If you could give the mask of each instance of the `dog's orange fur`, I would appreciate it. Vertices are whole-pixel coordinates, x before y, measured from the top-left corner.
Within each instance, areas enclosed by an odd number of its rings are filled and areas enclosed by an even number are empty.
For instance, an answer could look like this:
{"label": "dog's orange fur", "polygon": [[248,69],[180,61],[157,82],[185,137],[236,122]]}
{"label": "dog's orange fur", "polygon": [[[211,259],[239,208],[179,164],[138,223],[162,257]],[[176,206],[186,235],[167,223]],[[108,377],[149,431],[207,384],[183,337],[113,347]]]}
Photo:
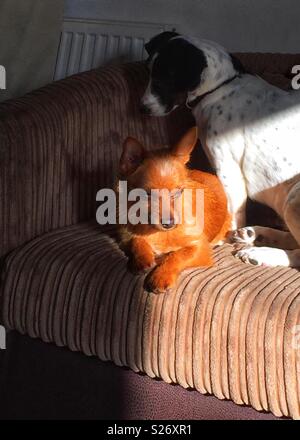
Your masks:
{"label": "dog's orange fur", "polygon": [[[151,270],[145,280],[145,287],[149,290],[159,294],[173,287],[181,271],[188,268],[200,266],[211,266],[213,262],[211,246],[224,239],[230,227],[231,218],[227,210],[227,200],[222,185],[217,177],[211,174],[186,168],[186,164],[197,141],[197,131],[196,127],[189,130],[183,138],[170,150],[165,149],[154,152],[146,152],[142,145],[135,139],[129,138],[124,142],[123,151],[120,162],[120,179],[128,181],[128,189],[142,188],[148,191],[152,189],[200,189],[204,190],[204,230],[190,226],[184,221],[170,230],[163,230],[162,225],[133,225],[129,223],[121,227],[122,245],[126,244],[130,259],[129,261],[131,269],[138,272]],[[193,197],[193,213],[195,213],[195,197]],[[174,206],[171,212],[175,218],[176,212]]]}

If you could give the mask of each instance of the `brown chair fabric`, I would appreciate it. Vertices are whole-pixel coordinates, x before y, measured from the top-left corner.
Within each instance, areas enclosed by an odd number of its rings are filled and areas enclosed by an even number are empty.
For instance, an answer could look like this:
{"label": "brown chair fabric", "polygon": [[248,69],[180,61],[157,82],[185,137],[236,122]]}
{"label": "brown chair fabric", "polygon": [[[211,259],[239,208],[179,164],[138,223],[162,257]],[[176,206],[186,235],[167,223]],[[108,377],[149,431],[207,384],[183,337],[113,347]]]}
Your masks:
{"label": "brown chair fabric", "polygon": [[293,54],[289,55],[285,54],[275,54],[269,53],[263,55],[259,53],[255,54],[247,53],[236,54],[248,72],[259,75],[272,84],[286,90],[291,90],[291,81],[294,75],[292,73],[292,66],[300,64],[300,58],[299,54]]}
{"label": "brown chair fabric", "polygon": [[[246,70],[254,74],[261,75],[270,75],[268,74],[281,75],[285,79],[291,79],[293,75],[292,74],[292,67],[295,65],[299,65],[300,59],[300,54],[293,54],[255,53],[236,53],[236,55],[242,63]],[[287,88],[289,83],[286,83]]]}
{"label": "brown chair fabric", "polygon": [[103,233],[98,225],[88,222],[65,228],[46,234],[13,251],[6,259],[2,274],[1,322],[8,328],[84,353],[147,373],[151,377],[159,377],[168,382],[178,383],[186,388],[195,388],[202,393],[210,393],[221,399],[232,399],[235,403],[252,405],[257,410],[271,411],[276,415],[300,418],[300,398],[298,378],[300,365],[299,351],[293,348],[293,327],[300,324],[299,314],[300,296],[300,272],[286,268],[269,269],[247,265],[235,259],[231,254],[232,248],[228,245],[215,249],[216,266],[210,269],[197,268],[183,273],[176,290],[167,295],[148,294],[142,289],[143,277],[132,276],[126,269],[126,259],[114,239]]}
{"label": "brown chair fabric", "polygon": [[[146,73],[143,65],[138,63],[119,67],[112,67],[75,76],[42,89],[21,99],[0,105],[0,222],[2,266],[0,293],[0,322],[9,328],[89,354],[95,354],[103,360],[112,360],[118,365],[126,365],[135,370],[208,393],[281,415],[299,418],[299,351],[292,349],[292,329],[299,321],[299,272],[289,269],[265,269],[245,265],[233,259],[229,245],[216,250],[217,266],[208,270],[199,268],[183,274],[177,290],[170,295],[156,296],[146,294],[142,288],[142,278],[132,276],[126,269],[126,261],[115,242],[90,222],[81,224],[95,216],[95,194],[102,186],[111,186],[115,178],[122,140],[129,134],[138,137],[148,148],[174,141],[193,122],[191,116],[183,109],[166,118],[149,118],[141,116],[138,110],[138,99],[145,85]],[[280,72],[281,81],[287,88],[290,80]],[[282,56],[279,61],[286,65],[292,61],[288,56]],[[253,60],[262,60],[264,55],[255,55]]]}
{"label": "brown chair fabric", "polygon": [[[117,367],[110,362],[102,362],[96,357],[89,357],[82,354],[72,352],[67,349],[44,343],[38,339],[34,339],[12,331],[7,336],[7,349],[0,353],[0,420],[108,420],[154,420],[263,420],[277,420],[271,413],[259,412],[250,407],[236,405],[231,401],[222,401],[212,396],[203,395],[192,389],[187,390],[179,385],[171,385],[159,380],[154,380],[143,374],[137,374],[129,369]],[[1,364],[1,355],[4,356]]]}
{"label": "brown chair fabric", "polygon": [[0,186],[1,190],[0,207],[0,256],[27,241],[50,230],[94,218],[96,192],[102,187],[111,187],[115,179],[122,142],[129,135],[137,137],[149,148],[174,142],[193,122],[191,115],[186,111],[176,112],[168,118],[146,118],[139,113],[139,98],[146,84],[146,69],[142,63],[133,64],[97,70],[75,76],[53,84],[19,99],[0,104]]}

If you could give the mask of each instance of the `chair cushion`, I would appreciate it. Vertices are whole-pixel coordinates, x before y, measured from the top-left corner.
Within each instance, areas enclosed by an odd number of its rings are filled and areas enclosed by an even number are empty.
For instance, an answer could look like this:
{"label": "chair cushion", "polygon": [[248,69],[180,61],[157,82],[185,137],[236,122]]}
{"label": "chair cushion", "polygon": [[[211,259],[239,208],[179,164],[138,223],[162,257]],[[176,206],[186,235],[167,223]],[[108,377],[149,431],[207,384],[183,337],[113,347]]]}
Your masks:
{"label": "chair cushion", "polygon": [[255,409],[270,411],[276,415],[300,418],[300,398],[298,377],[300,370],[299,350],[294,347],[294,326],[300,323],[299,313],[300,295],[300,275],[297,270],[286,268],[263,268],[245,264],[233,258],[230,244],[215,248],[216,265],[210,269],[196,268],[182,273],[176,290],[169,294],[156,296],[143,291],[143,276],[134,276],[126,270],[126,258],[116,244],[114,229],[104,230],[94,223],[90,222],[60,229],[44,235],[11,252],[3,262],[0,302],[1,323],[8,328],[90,355],[144,372],[151,377],[159,377],[168,382],[178,383],[186,388],[194,388],[203,393],[213,394],[221,399],[232,399],[235,403],[252,405]]}
{"label": "chair cushion", "polygon": [[22,335],[15,331],[10,331],[7,336],[6,350],[0,350],[0,420],[150,420],[248,420],[279,420],[270,413],[256,411],[250,407],[236,405],[230,401],[222,401],[212,396],[203,395],[194,390],[187,390],[178,385],[171,386],[161,380],[154,380],[143,374],[137,374],[127,368],[120,368],[109,362],[102,362],[96,357],[89,357],[52,344],[46,344],[39,340]]}

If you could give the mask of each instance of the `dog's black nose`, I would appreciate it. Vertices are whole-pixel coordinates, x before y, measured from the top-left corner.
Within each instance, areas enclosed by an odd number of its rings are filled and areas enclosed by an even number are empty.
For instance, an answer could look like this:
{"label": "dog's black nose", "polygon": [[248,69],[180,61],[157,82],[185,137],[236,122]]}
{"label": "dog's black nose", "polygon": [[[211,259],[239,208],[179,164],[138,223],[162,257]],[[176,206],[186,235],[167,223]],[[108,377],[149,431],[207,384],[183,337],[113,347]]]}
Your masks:
{"label": "dog's black nose", "polygon": [[140,112],[143,114],[149,115],[151,112],[151,110],[146,105],[141,103],[140,106]]}
{"label": "dog's black nose", "polygon": [[161,223],[162,228],[168,230],[166,229],[170,229],[174,227],[175,226],[175,222],[174,219],[170,219],[168,220],[163,220]]}

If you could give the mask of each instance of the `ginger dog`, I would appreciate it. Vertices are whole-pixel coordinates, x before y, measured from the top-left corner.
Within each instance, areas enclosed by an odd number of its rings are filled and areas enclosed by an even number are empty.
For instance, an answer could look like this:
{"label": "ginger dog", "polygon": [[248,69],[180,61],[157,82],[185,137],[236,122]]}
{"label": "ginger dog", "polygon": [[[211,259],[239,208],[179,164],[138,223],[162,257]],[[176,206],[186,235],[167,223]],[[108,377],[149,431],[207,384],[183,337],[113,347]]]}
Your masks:
{"label": "ginger dog", "polygon": [[[230,227],[231,218],[227,210],[227,200],[222,185],[217,177],[211,174],[186,168],[186,164],[197,141],[197,128],[195,127],[188,131],[178,143],[172,149],[163,149],[153,152],[147,152],[137,140],[129,137],[124,143],[119,168],[120,180],[127,181],[128,189],[143,188],[149,196],[152,189],[160,190],[167,189],[171,195],[169,199],[170,205],[169,218],[164,217],[162,206],[162,197],[158,197],[157,212],[158,222],[154,224],[130,224],[120,225],[121,239],[121,245],[127,252],[129,256],[129,266],[133,272],[149,272],[145,280],[145,288],[155,293],[163,293],[174,287],[181,271],[188,268],[203,266],[207,267],[213,265],[212,250],[212,245],[216,244],[224,239]],[[176,221],[180,217],[175,200],[181,200],[182,205],[190,203],[191,212],[195,215],[196,211],[195,203],[197,199],[194,195],[196,189],[200,189],[204,199],[203,222],[199,224],[193,224],[182,216],[181,222]],[[187,201],[184,189],[190,189],[193,197]],[[149,197],[143,203],[150,206]]]}

